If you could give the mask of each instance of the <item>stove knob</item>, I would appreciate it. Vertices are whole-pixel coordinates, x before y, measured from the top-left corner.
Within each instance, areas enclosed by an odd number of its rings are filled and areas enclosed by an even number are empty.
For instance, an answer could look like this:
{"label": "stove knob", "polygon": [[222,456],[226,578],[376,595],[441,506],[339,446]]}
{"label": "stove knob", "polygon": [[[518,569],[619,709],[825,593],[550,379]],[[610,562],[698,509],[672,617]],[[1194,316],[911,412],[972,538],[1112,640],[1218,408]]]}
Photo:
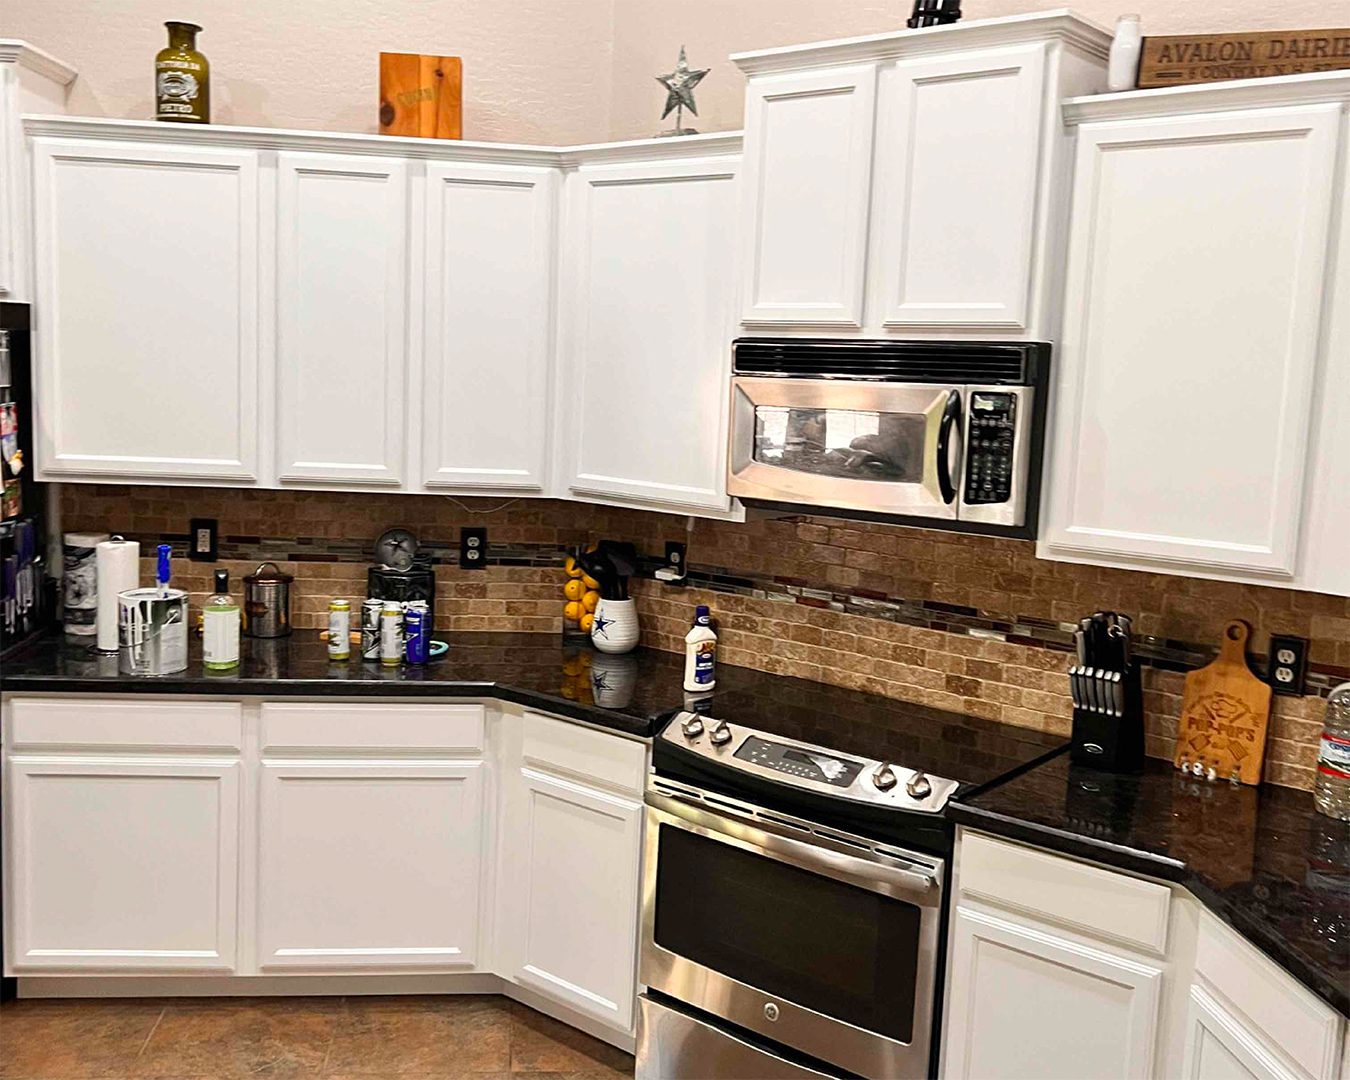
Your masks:
{"label": "stove knob", "polygon": [[730,742],[732,738],[732,731],[729,726],[725,721],[719,721],[712,729],[710,735],[710,740],[713,745],[717,746],[721,746]]}
{"label": "stove knob", "polygon": [[686,739],[693,740],[700,736],[704,730],[703,718],[696,714],[691,714],[682,721],[681,730]]}
{"label": "stove knob", "polygon": [[898,778],[889,763],[882,763],[875,771],[872,778],[874,786],[881,791],[888,791],[897,785]]}
{"label": "stove knob", "polygon": [[906,791],[912,797],[919,800],[927,798],[932,792],[932,784],[922,770],[914,773],[906,783]]}

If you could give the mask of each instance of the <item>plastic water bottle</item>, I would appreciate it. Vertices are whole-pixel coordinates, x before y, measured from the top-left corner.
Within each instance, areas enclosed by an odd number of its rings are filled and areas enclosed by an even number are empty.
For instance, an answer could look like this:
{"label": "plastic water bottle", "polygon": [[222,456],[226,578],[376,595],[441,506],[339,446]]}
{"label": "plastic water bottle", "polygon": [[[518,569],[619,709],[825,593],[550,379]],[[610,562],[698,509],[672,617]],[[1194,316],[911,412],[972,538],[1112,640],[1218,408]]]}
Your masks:
{"label": "plastic water bottle", "polygon": [[1350,821],[1350,681],[1337,686],[1329,696],[1323,735],[1321,739],[1314,794],[1316,807],[1321,813],[1336,819]]}

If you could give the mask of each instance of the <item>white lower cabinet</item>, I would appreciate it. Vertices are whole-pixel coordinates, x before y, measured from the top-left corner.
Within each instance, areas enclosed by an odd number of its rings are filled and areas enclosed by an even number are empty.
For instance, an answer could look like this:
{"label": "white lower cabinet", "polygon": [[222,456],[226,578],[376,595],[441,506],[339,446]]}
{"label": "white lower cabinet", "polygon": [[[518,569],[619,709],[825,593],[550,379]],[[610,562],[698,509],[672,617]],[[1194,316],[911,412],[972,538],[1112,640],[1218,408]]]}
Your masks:
{"label": "white lower cabinet", "polygon": [[1343,1018],[1179,888],[964,830],[958,839],[956,888],[950,934],[941,1076],[965,1080],[1183,1077],[1187,1080],[1336,1080],[1347,1031]]}
{"label": "white lower cabinet", "polygon": [[394,761],[340,761],[326,762],[263,762],[260,783],[259,848],[258,966],[264,969],[458,968],[477,962],[484,809],[482,762]]}
{"label": "white lower cabinet", "polygon": [[4,877],[8,890],[5,908],[11,972],[232,972],[236,963],[236,896],[240,806],[238,759],[28,756],[9,758],[4,813],[9,830]]}
{"label": "white lower cabinet", "polygon": [[952,922],[951,1000],[947,1031],[945,1076],[980,1080],[1028,1080],[1033,1077],[1085,1080],[1096,1077],[1134,1078],[1149,1075],[1157,1031],[1162,970],[1158,966],[1083,945],[1025,920],[995,917],[958,906]]}

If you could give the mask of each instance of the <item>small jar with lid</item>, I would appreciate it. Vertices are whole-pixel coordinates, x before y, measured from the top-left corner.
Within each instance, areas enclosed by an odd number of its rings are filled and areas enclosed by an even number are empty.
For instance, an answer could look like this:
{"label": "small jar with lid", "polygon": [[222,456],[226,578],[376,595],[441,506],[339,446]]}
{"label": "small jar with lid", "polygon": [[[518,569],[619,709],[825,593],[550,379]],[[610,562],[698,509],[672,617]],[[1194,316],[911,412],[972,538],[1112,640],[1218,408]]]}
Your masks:
{"label": "small jar with lid", "polygon": [[261,563],[256,570],[244,578],[245,594],[245,633],[252,638],[277,638],[291,634],[291,587],[295,577],[280,569],[274,561]]}

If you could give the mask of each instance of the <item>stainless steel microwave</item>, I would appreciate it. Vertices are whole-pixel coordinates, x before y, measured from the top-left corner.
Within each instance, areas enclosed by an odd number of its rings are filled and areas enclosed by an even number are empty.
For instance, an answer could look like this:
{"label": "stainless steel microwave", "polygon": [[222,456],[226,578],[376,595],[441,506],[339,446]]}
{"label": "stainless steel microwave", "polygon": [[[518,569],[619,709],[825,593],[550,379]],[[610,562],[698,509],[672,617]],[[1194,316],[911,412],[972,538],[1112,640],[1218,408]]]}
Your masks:
{"label": "stainless steel microwave", "polygon": [[1033,539],[1037,523],[1050,347],[1047,343],[951,342],[742,338],[734,342],[728,492],[750,506],[801,512],[822,512]]}

